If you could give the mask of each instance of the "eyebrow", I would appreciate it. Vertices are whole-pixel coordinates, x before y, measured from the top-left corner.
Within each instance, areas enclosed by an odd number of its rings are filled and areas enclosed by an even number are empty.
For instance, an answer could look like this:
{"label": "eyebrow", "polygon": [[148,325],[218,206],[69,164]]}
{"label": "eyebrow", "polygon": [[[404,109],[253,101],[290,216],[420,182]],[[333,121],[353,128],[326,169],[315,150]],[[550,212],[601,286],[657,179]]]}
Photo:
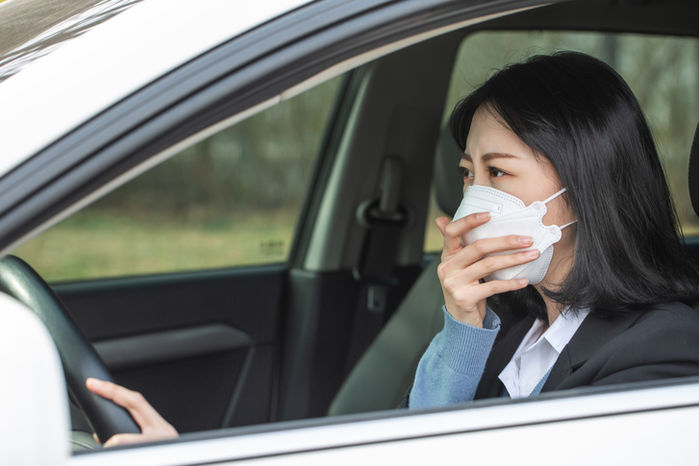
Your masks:
{"label": "eyebrow", "polygon": [[[506,153],[502,153],[496,152],[498,153],[488,153],[484,154],[481,158],[483,162],[487,162],[493,159],[502,158],[520,158],[519,156],[512,154]],[[465,153],[462,155],[462,159],[467,161],[472,162],[472,159],[469,153]]]}

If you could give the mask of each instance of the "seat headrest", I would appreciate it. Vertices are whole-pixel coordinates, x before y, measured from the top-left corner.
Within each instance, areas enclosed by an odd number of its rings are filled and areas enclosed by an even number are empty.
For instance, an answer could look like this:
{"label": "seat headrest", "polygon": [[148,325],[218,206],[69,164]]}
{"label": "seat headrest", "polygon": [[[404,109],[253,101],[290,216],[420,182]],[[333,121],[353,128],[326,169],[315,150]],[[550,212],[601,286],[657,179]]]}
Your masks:
{"label": "seat headrest", "polygon": [[692,205],[696,214],[699,215],[699,122],[696,128],[692,145],[690,150],[689,165],[689,189]]}
{"label": "seat headrest", "polygon": [[463,196],[462,192],[463,180],[458,168],[458,164],[463,152],[454,139],[447,125],[441,131],[436,149],[434,173],[434,183],[437,201],[439,207],[447,215],[452,216],[456,211],[460,203]]}

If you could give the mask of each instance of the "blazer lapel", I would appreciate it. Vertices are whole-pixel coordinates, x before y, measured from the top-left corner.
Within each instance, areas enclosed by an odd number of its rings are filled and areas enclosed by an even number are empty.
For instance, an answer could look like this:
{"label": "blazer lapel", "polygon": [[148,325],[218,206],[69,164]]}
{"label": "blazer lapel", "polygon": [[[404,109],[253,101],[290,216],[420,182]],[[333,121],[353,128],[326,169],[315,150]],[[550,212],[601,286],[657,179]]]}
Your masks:
{"label": "blazer lapel", "polygon": [[541,392],[567,388],[561,386],[568,377],[585,363],[599,348],[629,327],[640,315],[627,315],[612,319],[600,317],[597,313],[591,312],[587,316],[560,355],[553,367]]}
{"label": "blazer lapel", "polygon": [[502,340],[496,343],[487,360],[483,375],[478,386],[474,399],[500,397],[503,386],[498,377],[500,373],[508,363],[519,346],[524,336],[531,327],[534,321],[533,316],[528,316],[514,324],[509,332],[504,336]]}

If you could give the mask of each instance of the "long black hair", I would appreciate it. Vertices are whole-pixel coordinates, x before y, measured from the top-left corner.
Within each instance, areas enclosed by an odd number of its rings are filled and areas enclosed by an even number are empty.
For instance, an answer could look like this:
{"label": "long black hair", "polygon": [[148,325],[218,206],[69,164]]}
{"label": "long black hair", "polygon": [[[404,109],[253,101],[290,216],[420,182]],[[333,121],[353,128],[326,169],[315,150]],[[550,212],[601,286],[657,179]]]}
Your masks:
{"label": "long black hair", "polygon": [[[578,219],[574,262],[567,277],[558,289],[544,291],[552,299],[573,309],[588,307],[594,312],[610,315],[641,308],[649,304],[678,300],[691,303],[696,299],[698,281],[695,269],[686,259],[678,234],[677,220],[663,172],[649,128],[637,100],[624,80],[607,64],[588,55],[572,52],[559,52],[549,56],[535,56],[523,63],[511,65],[495,74],[457,105],[451,116],[451,130],[458,144],[464,149],[474,112],[482,105],[497,113],[517,136],[537,153],[551,160],[566,191],[564,198]],[[531,286],[521,291],[501,295],[499,299],[545,318],[546,312],[539,294]]]}

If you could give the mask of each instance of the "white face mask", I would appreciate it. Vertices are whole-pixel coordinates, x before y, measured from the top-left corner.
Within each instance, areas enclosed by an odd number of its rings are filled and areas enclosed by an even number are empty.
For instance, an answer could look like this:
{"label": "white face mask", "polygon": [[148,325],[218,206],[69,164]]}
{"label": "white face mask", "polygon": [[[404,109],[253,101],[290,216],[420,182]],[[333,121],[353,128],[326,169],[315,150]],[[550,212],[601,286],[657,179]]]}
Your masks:
{"label": "white face mask", "polygon": [[[452,221],[477,212],[489,212],[491,217],[488,222],[464,234],[463,242],[467,245],[481,239],[512,235],[530,236],[533,240],[532,248],[539,249],[540,255],[535,261],[495,271],[485,279],[507,280],[515,278],[527,278],[532,285],[541,282],[546,274],[553,254],[553,245],[561,239],[561,230],[576,222],[576,220],[560,227],[556,225],[545,226],[541,221],[547,211],[546,204],[567,190],[564,188],[543,201],[536,201],[527,206],[517,197],[491,187],[475,185],[468,187]],[[494,253],[493,255],[510,254],[518,250]]]}

